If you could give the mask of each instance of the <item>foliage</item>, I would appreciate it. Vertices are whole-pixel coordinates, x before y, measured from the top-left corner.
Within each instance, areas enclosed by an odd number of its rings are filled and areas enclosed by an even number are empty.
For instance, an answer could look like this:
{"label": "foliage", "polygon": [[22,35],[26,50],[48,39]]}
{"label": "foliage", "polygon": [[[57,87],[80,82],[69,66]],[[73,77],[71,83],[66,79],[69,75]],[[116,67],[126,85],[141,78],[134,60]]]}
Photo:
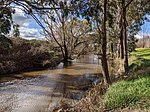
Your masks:
{"label": "foliage", "polygon": [[10,48],[6,49],[0,49],[0,61],[1,59],[0,66],[0,74],[6,74],[23,71],[26,70],[35,70],[44,69],[50,67],[56,66],[62,59],[60,55],[58,56],[54,55],[58,52],[56,51],[51,51],[49,43],[44,42],[42,43],[34,41],[27,40],[18,38],[11,38],[11,41],[13,46],[10,50]]}
{"label": "foliage", "polygon": [[21,27],[17,24],[14,24],[13,27],[14,31],[13,29],[13,36],[18,38],[20,35],[19,27]]}
{"label": "foliage", "polygon": [[6,7],[0,2],[0,6],[1,4],[0,9],[0,34],[3,35],[8,34],[11,28],[12,16],[12,10],[10,6]]}
{"label": "foliage", "polygon": [[[41,14],[41,17],[43,20],[46,26],[46,30],[45,35],[48,41],[52,44],[57,47],[59,46],[59,48],[61,51],[64,58],[64,60],[72,59],[72,56],[75,54],[79,55],[85,51],[85,49],[88,50],[87,48],[90,40],[89,34],[88,34],[91,30],[91,29],[86,20],[79,20],[75,18],[71,15],[65,16],[64,18],[64,11],[63,9],[60,11],[56,11],[58,10],[47,12],[43,17]],[[53,14],[54,15],[52,19],[51,14]]]}
{"label": "foliage", "polygon": [[10,39],[6,38],[6,36],[5,35],[9,33],[11,29],[12,18],[12,14],[13,10],[12,9],[9,5],[7,6],[4,5],[5,2],[4,1],[0,1],[0,49],[7,49],[11,47],[12,47],[12,43]]}
{"label": "foliage", "polygon": [[138,42],[138,38],[137,40],[135,36],[131,36],[129,37],[128,38],[128,52],[132,52],[135,51],[136,47],[136,43]]}
{"label": "foliage", "polygon": [[0,50],[3,49],[8,49],[12,47],[12,41],[4,36],[5,35],[0,35]]}

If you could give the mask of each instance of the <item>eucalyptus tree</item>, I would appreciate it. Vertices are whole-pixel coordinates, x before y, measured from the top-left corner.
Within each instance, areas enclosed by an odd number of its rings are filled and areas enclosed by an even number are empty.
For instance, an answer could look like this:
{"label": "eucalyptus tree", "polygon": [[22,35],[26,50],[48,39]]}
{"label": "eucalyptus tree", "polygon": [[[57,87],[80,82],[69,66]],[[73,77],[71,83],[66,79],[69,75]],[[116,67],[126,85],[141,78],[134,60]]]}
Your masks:
{"label": "eucalyptus tree", "polygon": [[19,38],[20,34],[19,27],[21,27],[17,24],[14,24],[13,27],[13,36]]}
{"label": "eucalyptus tree", "polygon": [[125,74],[128,74],[128,65],[129,67],[128,63],[128,35],[130,35],[129,37],[133,37],[133,35],[134,35],[140,30],[140,26],[145,23],[144,22],[145,17],[144,17],[148,12],[149,14],[149,7],[150,3],[146,2],[148,1],[136,0],[130,0],[124,1],[126,0],[120,0],[118,3],[121,16],[120,19],[120,35],[121,51],[121,59],[124,59],[124,64]]}
{"label": "eucalyptus tree", "polygon": [[106,28],[107,24],[108,10],[108,1],[106,0],[102,1],[104,0],[82,0],[80,1],[76,0],[72,0],[74,4],[72,5],[75,5],[76,10],[75,11],[77,12],[75,12],[78,17],[82,16],[82,18],[86,19],[92,24],[92,28],[95,28],[99,38],[98,40],[101,41],[98,43],[101,43],[101,50],[100,48],[101,56],[101,61],[103,73],[104,79],[106,83],[111,83],[110,77],[109,74],[107,58],[107,26]]}
{"label": "eucalyptus tree", "polygon": [[[53,16],[49,16],[52,15],[48,13],[44,14],[47,15],[42,18],[46,26],[47,33],[45,31],[46,37],[49,41],[53,41],[61,50],[63,57],[64,62],[66,63],[69,60],[67,59],[72,59],[72,56],[76,53],[78,55],[79,55],[83,52],[86,47],[88,47],[88,43],[90,43],[90,39],[89,34],[91,30],[91,26],[90,28],[86,21],[87,20],[78,20],[74,18],[71,17],[71,15],[67,18],[63,18],[62,13],[60,12],[54,11]],[[80,51],[79,49],[80,46]]]}
{"label": "eucalyptus tree", "polygon": [[[150,13],[150,3],[148,2],[146,1],[148,0],[143,1],[139,0],[139,1],[134,2],[130,5],[129,9],[130,9],[127,14],[128,26],[128,35],[130,36],[135,35],[141,30],[144,35],[145,32],[145,34],[147,33],[147,29],[145,28],[148,27],[144,25],[144,23],[149,21],[148,16]],[[136,6],[138,7],[135,7]],[[143,25],[145,26],[142,26]]]}
{"label": "eucalyptus tree", "polygon": [[[46,24],[47,29],[47,33],[49,36],[49,38],[53,38],[60,48],[63,56],[63,59],[64,63],[68,62],[69,55],[68,52],[66,40],[67,41],[65,30],[66,24],[66,23],[69,19],[68,10],[65,10],[64,7],[66,7],[67,8],[69,4],[66,0],[65,2],[60,1],[59,3],[62,8],[62,9],[57,10],[56,8],[56,10],[46,11],[44,12],[44,17],[42,17],[43,15],[40,15],[45,24]],[[56,7],[55,3],[54,5],[53,3],[53,7]],[[58,31],[56,30],[61,29]],[[55,33],[56,32],[58,33]]]}
{"label": "eucalyptus tree", "polygon": [[[88,25],[86,25],[82,22],[73,20],[74,18],[72,14],[73,10],[73,6],[71,1],[67,0],[63,0],[55,1],[54,0],[48,1],[41,1],[43,0],[37,1],[29,1],[25,0],[24,2],[22,1],[16,0],[14,3],[23,7],[25,12],[26,12],[31,15],[42,28],[44,31],[48,40],[52,40],[53,39],[59,47],[62,53],[63,57],[63,61],[66,63],[71,56],[72,55],[71,50],[75,50],[75,48],[84,43],[86,42],[84,41],[88,39],[84,38],[85,40],[83,41],[81,41],[83,36],[86,37],[87,37],[87,33],[90,31]],[[75,40],[75,43],[69,44],[73,46],[69,47],[68,48],[68,44],[71,39]],[[75,29],[74,27],[76,27],[76,31]],[[76,35],[74,34],[72,33],[76,33]],[[73,47],[72,48],[72,49],[69,48]],[[77,23],[78,22],[80,23]]]}
{"label": "eucalyptus tree", "polygon": [[75,18],[72,19],[66,22],[65,27],[66,39],[67,37],[66,43],[69,56],[70,59],[75,53],[78,57],[79,56],[82,54],[84,54],[89,51],[88,49],[93,42],[93,40],[91,36],[90,35],[91,31],[91,27],[90,26],[86,20],[79,20]]}
{"label": "eucalyptus tree", "polygon": [[11,47],[12,43],[7,37],[6,39],[6,35],[9,34],[9,33],[11,29],[12,19],[12,15],[13,11],[9,4],[5,4],[6,2],[2,0],[0,0],[0,49],[6,49]]}
{"label": "eucalyptus tree", "polygon": [[[52,27],[51,24],[52,26],[51,22],[56,23],[54,24],[61,24],[62,30],[62,36],[63,46],[58,42],[56,38],[54,38],[54,39],[60,48],[63,53],[64,61],[65,62],[67,62],[68,58],[68,54],[66,44],[66,38],[64,30],[65,30],[65,22],[68,18],[68,12],[69,8],[68,6],[70,5],[68,0],[57,0],[59,1],[51,0],[38,0],[40,1],[34,0],[31,1],[27,0],[10,0],[13,4],[21,6],[23,11],[27,14],[28,14],[33,17],[33,18],[41,27],[49,36],[53,35],[55,34],[51,33],[50,32],[46,27],[48,24],[48,27]],[[45,19],[50,19],[47,21],[45,21]],[[58,21],[56,21],[57,19]],[[59,21],[59,23],[57,22]],[[53,37],[55,37],[54,35]]]}
{"label": "eucalyptus tree", "polygon": [[9,5],[5,5],[4,3],[6,3],[4,1],[0,1],[0,35],[4,35],[8,34],[11,29],[12,17],[13,10],[12,9]]}

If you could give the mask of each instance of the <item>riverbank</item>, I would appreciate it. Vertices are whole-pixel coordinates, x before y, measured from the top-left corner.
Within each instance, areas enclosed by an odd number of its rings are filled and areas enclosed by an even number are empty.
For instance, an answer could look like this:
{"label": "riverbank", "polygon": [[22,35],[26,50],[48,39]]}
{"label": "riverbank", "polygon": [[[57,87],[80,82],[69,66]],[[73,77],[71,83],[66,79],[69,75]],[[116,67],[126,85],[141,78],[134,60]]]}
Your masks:
{"label": "riverbank", "polygon": [[61,63],[56,67],[57,68],[44,70],[27,72],[17,73],[8,77],[6,75],[0,81],[0,99],[1,103],[0,107],[0,111],[5,111],[12,112],[10,111],[20,112],[24,111],[29,112],[52,112],[52,110],[62,104],[64,102],[60,102],[63,100],[75,102],[80,100],[85,95],[86,91],[94,85],[100,82],[101,81],[100,66],[94,62],[99,60],[93,60],[89,62],[88,61],[94,56],[90,56],[88,55],[75,60],[74,60],[70,66],[66,67],[63,66],[63,63]]}
{"label": "riverbank", "polygon": [[86,97],[81,100],[77,103],[71,105],[68,105],[68,108],[62,106],[62,107],[57,110],[67,111],[66,110],[71,112],[75,111],[76,112],[122,112],[149,112],[150,110],[150,62],[150,49],[143,49],[139,48],[141,49],[137,49],[137,51],[132,53],[130,58],[131,58],[132,62],[130,64],[130,72],[128,76],[126,77],[121,77],[111,85],[110,86],[102,84],[100,84],[96,86],[87,93]]}
{"label": "riverbank", "polygon": [[8,74],[25,71],[39,70],[48,68],[57,66],[61,61],[62,59],[60,55],[57,55],[57,51],[52,51],[52,49],[49,43],[45,41],[29,40],[12,38],[10,40],[9,38],[9,43],[7,41],[7,45],[9,44],[9,47],[5,48],[7,47],[0,48],[0,53],[1,51],[0,58],[1,62],[0,63],[0,75]]}

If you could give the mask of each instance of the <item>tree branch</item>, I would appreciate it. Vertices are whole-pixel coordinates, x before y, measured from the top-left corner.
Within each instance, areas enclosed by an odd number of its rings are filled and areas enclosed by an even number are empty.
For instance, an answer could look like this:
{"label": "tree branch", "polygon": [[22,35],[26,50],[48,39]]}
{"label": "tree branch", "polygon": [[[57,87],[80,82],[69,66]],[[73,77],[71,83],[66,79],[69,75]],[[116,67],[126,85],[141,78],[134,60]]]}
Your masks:
{"label": "tree branch", "polygon": [[125,7],[126,8],[135,0],[130,0]]}
{"label": "tree branch", "polygon": [[[14,0],[13,2],[17,3],[15,2],[21,2],[25,5],[25,3],[29,6],[34,9],[39,10],[55,10],[59,9],[57,10],[62,9],[66,10],[70,10],[72,9],[56,6],[58,7],[52,7],[40,6],[42,7],[38,6],[32,4],[36,4],[32,2],[27,0]],[[56,4],[56,3],[55,2],[55,4]],[[24,3],[23,3],[23,2],[24,2]]]}

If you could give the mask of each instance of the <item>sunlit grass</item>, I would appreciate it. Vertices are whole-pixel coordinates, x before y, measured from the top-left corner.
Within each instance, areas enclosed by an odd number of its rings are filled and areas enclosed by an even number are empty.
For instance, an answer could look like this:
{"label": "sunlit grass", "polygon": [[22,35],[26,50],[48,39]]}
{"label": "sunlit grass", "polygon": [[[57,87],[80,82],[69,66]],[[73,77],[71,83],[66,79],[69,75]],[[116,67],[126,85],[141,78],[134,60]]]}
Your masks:
{"label": "sunlit grass", "polygon": [[114,84],[110,87],[105,95],[104,100],[105,109],[106,108],[112,109],[115,108],[122,108],[135,105],[137,104],[137,105],[142,102],[145,102],[141,105],[144,105],[144,107],[150,107],[150,77],[146,77],[144,78],[145,77],[137,79],[136,80],[132,80],[128,81],[127,79],[125,82],[125,80],[118,82]]}
{"label": "sunlit grass", "polygon": [[130,65],[132,68],[136,66],[137,69],[140,69],[138,68],[142,69],[144,67],[150,67],[150,48],[140,48],[136,49],[136,51],[132,53],[131,52],[131,57],[129,58],[134,58],[132,57],[137,58],[133,61],[132,61]]}
{"label": "sunlit grass", "polygon": [[149,69],[150,65],[150,49],[148,48],[137,48],[135,52],[131,53],[131,57],[129,58],[133,58],[133,61],[131,63],[130,68],[134,70],[131,70],[127,79],[125,80],[120,81],[111,85],[106,93],[104,97],[104,104],[105,108],[109,109],[120,108],[132,107],[143,108],[148,108],[150,109],[150,71]]}
{"label": "sunlit grass", "polygon": [[133,55],[134,55],[138,57],[140,57],[144,59],[149,59],[150,61],[150,48],[137,48],[135,53],[134,51],[132,54]]}

